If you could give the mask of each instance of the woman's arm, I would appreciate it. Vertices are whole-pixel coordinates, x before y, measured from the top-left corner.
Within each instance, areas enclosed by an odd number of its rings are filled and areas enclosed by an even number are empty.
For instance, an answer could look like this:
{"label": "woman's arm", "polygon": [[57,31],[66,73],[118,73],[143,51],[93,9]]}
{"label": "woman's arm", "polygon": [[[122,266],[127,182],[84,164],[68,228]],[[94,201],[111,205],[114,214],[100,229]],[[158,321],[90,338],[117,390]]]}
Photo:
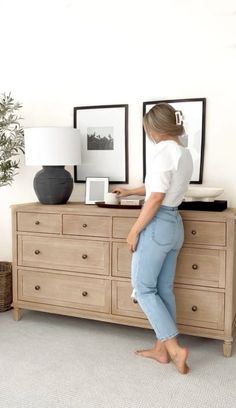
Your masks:
{"label": "woman's arm", "polygon": [[145,194],[145,186],[142,186],[137,188],[131,189],[126,189],[118,187],[113,189],[112,192],[117,194],[116,195],[119,197],[124,197],[132,195],[139,195],[144,196]]}
{"label": "woman's arm", "polygon": [[127,240],[129,251],[130,249],[133,253],[135,250],[138,242],[139,236],[140,233],[151,220],[154,216],[158,210],[165,196],[165,193],[153,192],[147,200],[144,205],[137,220],[131,229],[128,235]]}

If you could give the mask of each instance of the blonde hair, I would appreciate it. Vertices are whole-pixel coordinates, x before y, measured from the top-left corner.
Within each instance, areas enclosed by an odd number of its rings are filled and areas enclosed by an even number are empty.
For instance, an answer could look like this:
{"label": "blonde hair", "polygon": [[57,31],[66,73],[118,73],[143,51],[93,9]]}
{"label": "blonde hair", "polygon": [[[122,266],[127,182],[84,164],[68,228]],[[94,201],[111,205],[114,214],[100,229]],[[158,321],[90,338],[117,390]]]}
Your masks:
{"label": "blonde hair", "polygon": [[176,116],[176,112],[180,113],[182,118],[182,112],[180,111],[176,111],[172,106],[167,103],[161,102],[152,107],[149,112],[146,113],[143,119],[143,124],[146,132],[154,131],[159,133],[177,137],[182,135],[184,132],[183,120],[181,119],[180,124],[177,124]]}

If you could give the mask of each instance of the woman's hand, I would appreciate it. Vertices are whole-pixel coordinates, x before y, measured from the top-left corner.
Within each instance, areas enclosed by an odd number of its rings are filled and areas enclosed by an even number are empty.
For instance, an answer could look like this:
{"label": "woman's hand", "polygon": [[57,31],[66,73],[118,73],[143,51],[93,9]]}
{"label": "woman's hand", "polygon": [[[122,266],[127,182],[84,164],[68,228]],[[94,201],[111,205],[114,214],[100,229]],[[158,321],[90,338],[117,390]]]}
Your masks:
{"label": "woman's hand", "polygon": [[119,187],[114,188],[112,191],[112,193],[116,193],[117,197],[126,197],[132,195],[141,195],[141,196],[145,195],[145,186],[141,186],[141,187],[131,189],[127,189]]}
{"label": "woman's hand", "polygon": [[128,249],[132,252],[134,252],[136,249],[138,242],[139,238],[139,234],[133,229],[131,229],[128,235],[127,239]]}
{"label": "woman's hand", "polygon": [[112,191],[112,193],[116,193],[117,197],[125,197],[129,195],[130,195],[130,193],[129,189],[126,189],[118,187],[116,189],[115,187]]}

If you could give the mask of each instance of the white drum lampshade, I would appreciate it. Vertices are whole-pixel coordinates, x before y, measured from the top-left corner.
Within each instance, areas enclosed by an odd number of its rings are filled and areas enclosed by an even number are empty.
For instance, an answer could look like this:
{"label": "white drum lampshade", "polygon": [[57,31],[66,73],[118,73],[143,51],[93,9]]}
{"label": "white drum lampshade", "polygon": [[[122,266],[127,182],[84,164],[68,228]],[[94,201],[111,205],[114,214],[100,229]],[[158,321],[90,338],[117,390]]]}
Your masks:
{"label": "white drum lampshade", "polygon": [[25,164],[35,166],[42,165],[43,169],[36,174],[34,180],[34,186],[35,192],[40,202],[44,204],[64,204],[68,201],[73,189],[73,180],[70,173],[64,169],[64,165],[79,165],[81,162],[81,150],[79,129],[66,127],[39,127],[35,128],[24,128],[25,146]]}

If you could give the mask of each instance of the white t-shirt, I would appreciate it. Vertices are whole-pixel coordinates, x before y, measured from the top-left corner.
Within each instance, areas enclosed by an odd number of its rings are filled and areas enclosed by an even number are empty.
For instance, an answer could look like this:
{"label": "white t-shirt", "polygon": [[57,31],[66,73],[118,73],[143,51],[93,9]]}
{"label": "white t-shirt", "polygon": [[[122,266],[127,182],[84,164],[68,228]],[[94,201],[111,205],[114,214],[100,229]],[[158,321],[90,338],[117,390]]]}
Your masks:
{"label": "white t-shirt", "polygon": [[146,199],[147,200],[152,192],[163,192],[165,195],[162,205],[170,206],[174,207],[179,205],[181,203],[186,192],[193,172],[193,163],[191,155],[188,149],[171,140],[165,140],[167,141],[162,141],[154,145],[154,153],[145,179]]}

